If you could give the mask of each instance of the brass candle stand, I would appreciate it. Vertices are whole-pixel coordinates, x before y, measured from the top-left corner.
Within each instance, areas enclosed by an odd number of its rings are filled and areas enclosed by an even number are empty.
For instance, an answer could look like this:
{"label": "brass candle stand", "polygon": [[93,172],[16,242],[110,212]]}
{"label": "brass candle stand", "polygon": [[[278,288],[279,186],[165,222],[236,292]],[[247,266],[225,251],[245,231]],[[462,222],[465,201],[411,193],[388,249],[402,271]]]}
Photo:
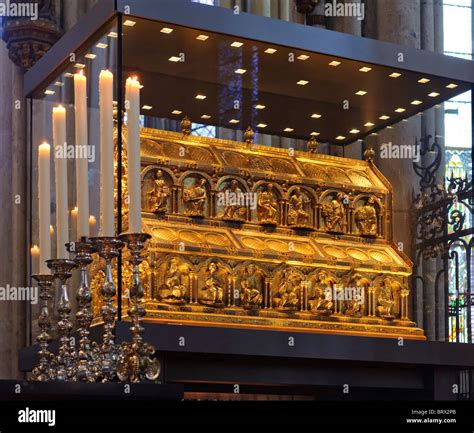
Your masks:
{"label": "brass candle stand", "polygon": [[98,360],[99,349],[97,344],[89,339],[90,331],[90,326],[93,318],[92,305],[92,294],[89,285],[89,279],[87,270],[87,266],[92,262],[92,254],[94,251],[94,247],[91,241],[87,237],[82,237],[80,241],[74,243],[75,261],[80,271],[80,281],[76,296],[78,303],[78,310],[76,314],[76,318],[79,325],[78,333],[80,337],[77,355],[77,363],[76,378],[78,381],[95,382],[100,373],[100,366]]}
{"label": "brass candle stand", "polygon": [[94,249],[100,257],[105,260],[104,279],[99,291],[103,299],[103,305],[101,308],[101,313],[104,329],[102,343],[99,349],[99,357],[100,376],[103,382],[113,381],[116,376],[116,371],[118,355],[118,348],[115,344],[113,331],[115,326],[115,322],[117,310],[113,302],[117,291],[113,280],[112,269],[112,260],[118,256],[120,250],[123,246],[122,242],[114,237],[96,237],[91,239]]}
{"label": "brass candle stand", "polygon": [[143,380],[147,380],[154,381],[158,379],[160,372],[160,362],[151,356],[155,353],[155,348],[150,344],[143,341],[142,334],[144,329],[141,325],[142,318],[145,314],[145,308],[140,304],[144,293],[139,273],[139,266],[143,259],[141,255],[145,243],[151,236],[145,233],[124,233],[118,237],[126,245],[130,252],[130,257],[129,261],[133,268],[132,281],[129,289],[130,299],[130,305],[128,313],[132,323],[130,328],[132,335],[132,341],[122,343],[120,347],[120,353],[117,368],[117,376],[120,381],[129,381],[133,383],[137,383]]}
{"label": "brass candle stand", "polygon": [[46,381],[55,379],[55,367],[54,356],[49,350],[49,344],[52,338],[49,332],[51,327],[49,308],[49,300],[52,298],[51,293],[55,277],[51,274],[36,274],[31,277],[38,282],[39,290],[39,297],[41,301],[40,312],[38,320],[38,323],[40,330],[37,340],[40,346],[38,354],[40,358],[39,364],[32,370],[32,379],[38,381]]}
{"label": "brass candle stand", "polygon": [[68,290],[66,283],[71,276],[71,271],[77,266],[74,261],[67,259],[52,259],[47,261],[48,267],[53,271],[54,277],[60,281],[60,295],[57,308],[59,319],[57,326],[60,338],[59,340],[60,344],[56,361],[56,380],[69,381],[75,381],[76,371],[76,360],[77,354],[75,348],[70,341],[70,336],[72,329],[72,324],[70,320],[71,306],[69,299]]}

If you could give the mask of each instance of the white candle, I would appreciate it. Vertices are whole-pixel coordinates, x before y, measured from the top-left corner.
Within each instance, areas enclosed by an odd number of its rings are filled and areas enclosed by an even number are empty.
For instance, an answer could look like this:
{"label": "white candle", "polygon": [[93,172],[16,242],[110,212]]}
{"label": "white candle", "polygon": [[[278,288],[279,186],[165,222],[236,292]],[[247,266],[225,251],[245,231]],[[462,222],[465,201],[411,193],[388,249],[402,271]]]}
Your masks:
{"label": "white candle", "polygon": [[96,227],[97,221],[94,215],[90,215],[88,220],[90,233],[91,237],[95,237],[96,235]]}
{"label": "white candle", "polygon": [[74,90],[75,112],[75,129],[76,151],[76,188],[78,215],[77,220],[77,236],[79,240],[82,236],[89,237],[89,227],[88,223],[89,213],[88,169],[88,161],[87,157],[88,139],[87,104],[87,80],[82,70],[78,73],[74,74]]}
{"label": "white candle", "polygon": [[38,246],[37,245],[33,245],[30,250],[31,256],[31,273],[34,275],[38,273],[40,256],[40,250]]}
{"label": "white candle", "polygon": [[70,213],[71,235],[73,239],[77,239],[78,238],[77,233],[77,225],[78,209],[76,205],[70,212]]}
{"label": "white candle", "polygon": [[141,232],[141,191],[140,168],[140,127],[139,123],[140,105],[140,82],[135,78],[129,77],[126,82],[126,96],[127,118],[127,146],[128,168],[128,232],[135,233]]}
{"label": "white candle", "polygon": [[[65,245],[68,241],[68,217],[67,164],[66,139],[65,108],[61,106],[53,107],[53,140],[55,152],[55,175],[56,197],[56,228],[57,250],[57,258],[69,258]],[[41,250],[44,248],[40,245]]]}
{"label": "white candle", "polygon": [[109,70],[104,70],[100,72],[99,81],[99,95],[100,117],[100,165],[101,170],[100,211],[100,226],[101,236],[108,236],[110,237],[115,235],[114,220],[114,152],[113,129],[113,75]]}
{"label": "white candle", "polygon": [[50,178],[50,146],[48,143],[44,143],[39,146],[38,155],[38,195],[39,217],[39,242],[40,246],[39,255],[39,272],[42,274],[49,274],[50,272],[45,261],[51,258],[51,240],[50,233],[51,207]]}

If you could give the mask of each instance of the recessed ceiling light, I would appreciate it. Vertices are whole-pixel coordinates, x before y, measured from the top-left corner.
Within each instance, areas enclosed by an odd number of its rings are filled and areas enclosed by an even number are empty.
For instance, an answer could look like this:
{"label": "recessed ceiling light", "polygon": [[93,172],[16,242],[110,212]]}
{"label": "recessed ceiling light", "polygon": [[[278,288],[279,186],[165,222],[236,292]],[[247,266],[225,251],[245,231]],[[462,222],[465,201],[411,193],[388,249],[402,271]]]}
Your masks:
{"label": "recessed ceiling light", "polygon": [[334,66],[335,67],[340,65],[342,63],[338,61],[332,61],[327,65],[332,66]]}
{"label": "recessed ceiling light", "polygon": [[268,54],[274,54],[277,50],[273,48],[267,48],[264,52]]}
{"label": "recessed ceiling light", "polygon": [[432,92],[427,95],[430,97],[436,97],[440,95],[440,93],[436,92]]}
{"label": "recessed ceiling light", "polygon": [[207,96],[205,95],[199,94],[195,96],[195,99],[202,100],[206,99]]}
{"label": "recessed ceiling light", "polygon": [[390,118],[390,116],[384,115],[383,115],[378,118],[381,120],[386,120]]}
{"label": "recessed ceiling light", "polygon": [[393,127],[391,126],[387,126],[387,129],[393,129]]}
{"label": "recessed ceiling light", "polygon": [[408,122],[408,120],[406,119],[402,119],[402,122]]}
{"label": "recessed ceiling light", "polygon": [[86,68],[85,67],[86,65],[85,64],[77,63],[73,65],[75,66],[73,67],[80,69]]}
{"label": "recessed ceiling light", "polygon": [[74,75],[74,74],[67,72],[68,73],[64,73],[64,77],[72,78]]}
{"label": "recessed ceiling light", "polygon": [[238,74],[243,74],[247,72],[247,70],[243,69],[239,69],[241,68],[237,69],[234,71],[234,72]]}
{"label": "recessed ceiling light", "polygon": [[116,32],[112,31],[110,32],[109,32],[107,36],[113,38],[117,38],[118,36],[118,34]]}
{"label": "recessed ceiling light", "polygon": [[44,94],[47,95],[51,95],[55,94],[55,91],[48,89],[44,91]]}
{"label": "recessed ceiling light", "polygon": [[309,134],[312,136],[318,136],[321,134],[318,132],[314,131]]}
{"label": "recessed ceiling light", "polygon": [[162,33],[169,34],[173,32],[173,29],[172,28],[164,27],[159,31]]}
{"label": "recessed ceiling light", "polygon": [[437,104],[436,106],[435,104],[435,108],[439,109],[442,108],[441,104]]}
{"label": "recessed ceiling light", "polygon": [[374,133],[376,132],[372,133],[371,135],[376,136],[378,136],[378,133]]}
{"label": "recessed ceiling light", "polygon": [[210,115],[204,114],[200,117],[203,119],[209,119],[212,117]]}
{"label": "recessed ceiling light", "polygon": [[418,105],[422,104],[422,101],[418,100],[414,100],[410,103],[413,105]]}
{"label": "recessed ceiling light", "polygon": [[375,124],[371,122],[368,122],[364,124],[364,126],[369,127],[375,126]]}
{"label": "recessed ceiling light", "polygon": [[86,53],[84,57],[90,59],[95,59],[97,57],[96,54],[88,53],[87,55]]}
{"label": "recessed ceiling light", "polygon": [[358,70],[361,72],[368,72],[372,70],[372,68],[368,67],[362,67]]}
{"label": "recessed ceiling light", "polygon": [[235,119],[231,119],[229,122],[229,123],[234,124],[239,123],[239,120]]}
{"label": "recessed ceiling light", "polygon": [[295,130],[292,128],[286,127],[288,128],[286,128],[282,131],[287,132],[292,132]]}
{"label": "recessed ceiling light", "polygon": [[311,118],[316,118],[318,119],[322,117],[323,116],[317,113],[313,113],[311,116]]}
{"label": "recessed ceiling light", "polygon": [[240,47],[244,44],[241,42],[235,41],[230,44],[233,47]]}
{"label": "recessed ceiling light", "polygon": [[127,26],[132,27],[136,25],[136,22],[132,20],[131,20],[128,19],[123,22],[123,25]]}
{"label": "recessed ceiling light", "polygon": [[258,124],[257,125],[258,128],[263,128],[267,127],[267,124],[263,123],[260,123]]}
{"label": "recessed ceiling light", "polygon": [[418,80],[418,83],[425,84],[431,81],[429,80],[431,79],[426,78],[422,78]]}
{"label": "recessed ceiling light", "polygon": [[397,78],[401,76],[401,73],[396,72],[392,72],[394,73],[389,74],[389,77],[393,78]]}
{"label": "recessed ceiling light", "polygon": [[202,41],[204,41],[208,39],[210,37],[207,35],[201,34],[197,36],[196,39]]}
{"label": "recessed ceiling light", "polygon": [[143,105],[142,108],[144,110],[151,110],[152,108],[152,106],[148,105]]}
{"label": "recessed ceiling light", "polygon": [[446,86],[446,87],[452,89],[457,88],[458,86],[458,85],[454,83],[451,83]]}
{"label": "recessed ceiling light", "polygon": [[100,42],[101,43],[97,43],[96,46],[98,48],[104,49],[108,47],[108,44]]}
{"label": "recessed ceiling light", "polygon": [[360,130],[353,128],[355,129],[351,129],[349,132],[352,134],[356,134],[360,132]]}
{"label": "recessed ceiling light", "polygon": [[56,81],[54,84],[55,86],[60,87],[64,86],[64,83],[60,82],[61,81]]}
{"label": "recessed ceiling light", "polygon": [[395,112],[401,113],[406,111],[407,110],[401,107],[396,109],[395,108]]}
{"label": "recessed ceiling light", "polygon": [[182,114],[182,111],[178,110],[174,110],[173,109],[172,114],[177,115]]}
{"label": "recessed ceiling light", "polygon": [[366,93],[367,95],[367,91],[361,90],[358,91],[354,94],[361,96],[365,95]]}
{"label": "recessed ceiling light", "polygon": [[259,104],[255,105],[255,108],[261,110],[261,109],[265,109],[267,107],[264,105]]}
{"label": "recessed ceiling light", "polygon": [[172,62],[178,62],[182,59],[180,57],[176,56],[171,56],[168,60]]}
{"label": "recessed ceiling light", "polygon": [[308,84],[310,82],[306,80],[300,80],[295,84],[301,85],[303,86]]}
{"label": "recessed ceiling light", "polygon": [[298,56],[297,59],[305,61],[305,60],[309,59],[309,55],[302,54]]}
{"label": "recessed ceiling light", "polygon": [[347,139],[345,138],[347,137],[340,135],[336,137],[336,140],[342,140]]}

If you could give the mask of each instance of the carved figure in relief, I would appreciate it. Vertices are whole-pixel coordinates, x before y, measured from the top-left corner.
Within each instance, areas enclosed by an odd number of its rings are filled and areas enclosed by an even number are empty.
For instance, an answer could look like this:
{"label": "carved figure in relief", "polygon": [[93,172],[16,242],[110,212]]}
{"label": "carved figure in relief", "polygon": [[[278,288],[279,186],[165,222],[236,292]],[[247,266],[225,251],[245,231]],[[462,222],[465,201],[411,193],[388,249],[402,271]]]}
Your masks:
{"label": "carved figure in relief", "polygon": [[277,204],[273,191],[273,184],[269,184],[265,190],[259,194],[257,205],[257,211],[258,219],[259,223],[264,224],[276,224]]}
{"label": "carved figure in relief", "polygon": [[169,266],[165,274],[165,283],[160,289],[160,297],[162,301],[169,303],[184,303],[187,289],[186,283],[189,282],[189,268],[185,265],[180,265],[180,261],[176,258],[172,258],[169,264]]}
{"label": "carved figure in relief", "polygon": [[390,278],[386,278],[383,283],[380,287],[377,299],[377,306],[376,310],[378,315],[383,318],[393,318],[394,316],[392,311],[395,303],[392,286],[392,281]]}
{"label": "carved figure in relief", "polygon": [[348,291],[348,298],[345,302],[345,309],[344,314],[352,317],[356,316],[360,316],[363,312],[363,305],[365,297],[365,293],[369,285],[369,281],[357,273],[351,277],[347,285]]}
{"label": "carved figure in relief", "polygon": [[329,276],[327,272],[321,271],[317,276],[316,280],[314,284],[313,289],[312,299],[309,300],[308,303],[312,311],[320,313],[329,314],[333,311],[333,306],[332,287],[334,282]]}
{"label": "carved figure in relief", "polygon": [[224,284],[218,274],[218,268],[217,263],[211,262],[208,266],[206,273],[204,286],[201,290],[206,294],[198,301],[204,304],[212,306],[220,307],[224,306],[223,300],[224,294]]}
{"label": "carved figure in relief", "polygon": [[206,179],[197,180],[196,178],[193,185],[189,187],[184,189],[183,194],[183,202],[186,208],[185,213],[191,216],[204,216],[204,209],[207,197],[207,192],[205,187]]}
{"label": "carved figure in relief", "polygon": [[264,281],[264,274],[252,263],[245,267],[241,281],[241,297],[243,308],[252,308],[259,307],[262,303],[263,299]]}
{"label": "carved figure in relief", "polygon": [[166,212],[167,208],[168,200],[170,193],[169,188],[164,179],[163,175],[162,170],[158,170],[155,175],[153,183],[153,187],[148,193],[148,209],[152,212]]}
{"label": "carved figure in relief", "polygon": [[300,296],[302,288],[302,279],[299,275],[295,274],[290,275],[288,271],[283,271],[282,273],[278,290],[272,301],[275,308],[281,311],[294,311],[299,309],[300,301]]}
{"label": "carved figure in relief", "polygon": [[377,215],[375,207],[375,199],[372,197],[370,197],[365,205],[360,207],[356,210],[354,215],[355,219],[355,222],[360,233],[364,235],[377,235]]}
{"label": "carved figure in relief", "polygon": [[242,205],[240,200],[244,195],[241,188],[238,186],[238,181],[234,179],[226,189],[224,193],[225,194],[224,199],[229,198],[227,201],[222,218],[226,220],[235,221],[245,221],[247,209]]}
{"label": "carved figure in relief", "polygon": [[309,221],[310,215],[306,208],[311,202],[301,191],[300,187],[296,187],[289,200],[288,225],[298,227],[309,227]]}
{"label": "carved figure in relief", "polygon": [[339,231],[344,231],[345,225],[345,210],[342,201],[342,195],[340,194],[334,199],[330,203],[322,204],[322,214],[326,227],[328,231],[336,231],[338,226]]}

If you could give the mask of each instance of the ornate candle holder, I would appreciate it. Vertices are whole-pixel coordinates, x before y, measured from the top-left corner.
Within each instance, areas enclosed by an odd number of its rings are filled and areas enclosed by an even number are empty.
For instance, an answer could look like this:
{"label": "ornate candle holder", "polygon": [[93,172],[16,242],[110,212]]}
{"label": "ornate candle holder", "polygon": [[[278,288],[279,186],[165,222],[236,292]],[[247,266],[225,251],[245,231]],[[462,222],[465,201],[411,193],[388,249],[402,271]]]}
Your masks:
{"label": "ornate candle holder", "polygon": [[59,301],[57,310],[59,315],[59,320],[57,325],[60,338],[59,340],[60,344],[58,354],[56,360],[57,365],[56,370],[56,379],[66,381],[74,381],[76,374],[76,358],[77,354],[74,346],[70,342],[70,336],[72,329],[72,324],[70,320],[71,306],[69,299],[68,291],[66,283],[67,279],[71,277],[71,271],[77,266],[74,261],[67,259],[52,259],[47,261],[47,265],[53,272],[55,278],[59,279],[61,284]]}
{"label": "ornate candle holder", "polygon": [[143,342],[142,335],[144,329],[140,323],[145,313],[144,307],[140,305],[144,293],[139,273],[139,265],[143,260],[141,253],[144,247],[145,243],[151,236],[145,233],[126,233],[119,236],[119,239],[123,241],[127,246],[131,254],[129,261],[133,268],[132,281],[129,291],[130,297],[130,306],[128,312],[132,323],[130,328],[132,335],[132,341],[122,343],[120,350],[120,354],[117,366],[117,375],[120,381],[129,381],[133,383],[137,383],[144,379],[152,381],[157,380],[160,374],[160,364],[158,360],[151,357],[155,352],[154,348],[150,343]]}
{"label": "ornate candle holder", "polygon": [[111,263],[114,258],[118,257],[120,249],[123,247],[123,243],[115,237],[96,237],[91,239],[95,251],[105,260],[104,281],[99,290],[103,300],[103,304],[101,308],[101,314],[104,325],[103,338],[102,343],[99,349],[99,358],[100,376],[103,382],[111,381],[115,379],[118,354],[118,347],[115,345],[113,332],[115,324],[115,320],[117,309],[113,304],[113,300],[116,294],[116,288],[113,280]]}
{"label": "ornate candle holder", "polygon": [[74,243],[74,248],[72,252],[76,253],[74,260],[80,270],[80,281],[76,296],[78,303],[78,309],[76,316],[79,326],[78,332],[80,337],[77,355],[77,365],[76,378],[78,381],[95,382],[99,374],[99,353],[97,344],[89,339],[90,331],[90,326],[93,318],[92,307],[92,294],[90,290],[87,267],[92,261],[92,255],[94,248],[91,241],[84,236],[80,241]]}
{"label": "ornate candle holder", "polygon": [[52,338],[49,333],[51,325],[50,320],[49,307],[48,302],[51,297],[51,292],[54,280],[54,275],[50,274],[36,274],[31,277],[38,282],[39,290],[39,297],[41,301],[40,312],[38,319],[38,323],[40,330],[37,340],[40,346],[40,350],[37,352],[40,358],[39,365],[34,368],[32,372],[32,379],[38,381],[46,381],[55,379],[54,356],[49,350],[49,344]]}

